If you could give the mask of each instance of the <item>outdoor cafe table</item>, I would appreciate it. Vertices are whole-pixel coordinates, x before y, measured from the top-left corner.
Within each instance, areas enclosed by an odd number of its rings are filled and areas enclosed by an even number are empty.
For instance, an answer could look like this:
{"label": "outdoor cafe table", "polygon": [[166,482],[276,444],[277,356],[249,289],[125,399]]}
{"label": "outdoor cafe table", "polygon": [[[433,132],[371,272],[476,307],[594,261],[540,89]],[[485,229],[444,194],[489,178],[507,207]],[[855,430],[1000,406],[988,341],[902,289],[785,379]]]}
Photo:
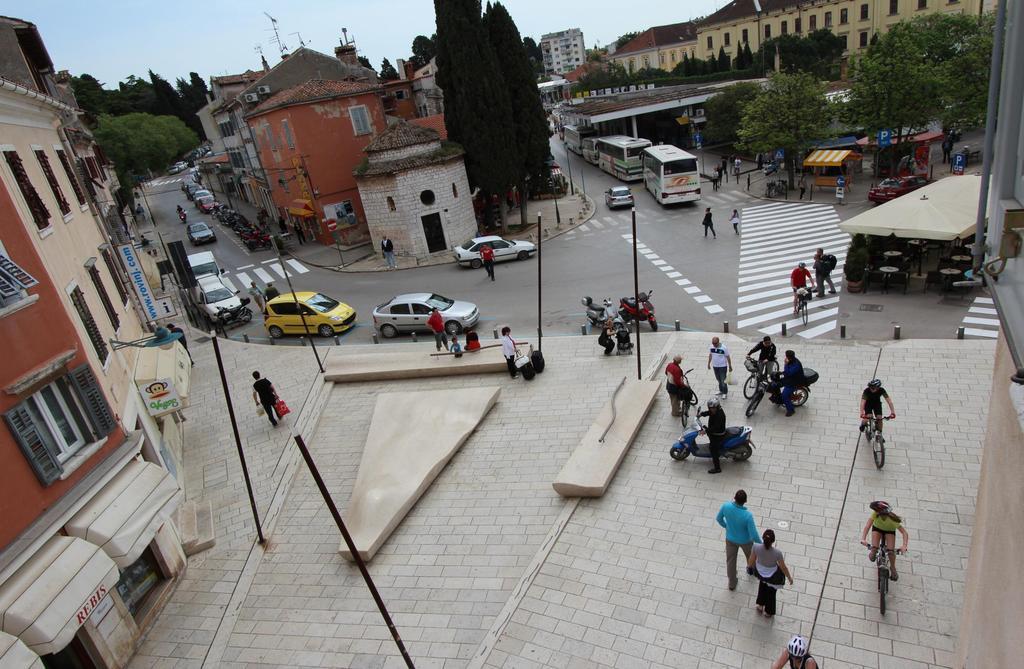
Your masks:
{"label": "outdoor cafe table", "polygon": [[952,286],[952,284],[956,277],[960,276],[964,273],[961,270],[953,268],[945,268],[938,271],[943,275],[943,286],[944,290],[949,290]]}
{"label": "outdoor cafe table", "polygon": [[883,292],[887,292],[889,284],[890,277],[901,270],[897,267],[891,266],[880,266],[878,271],[883,273],[883,286],[882,288]]}
{"label": "outdoor cafe table", "polygon": [[951,260],[962,263],[971,261],[972,257],[968,255],[954,255],[956,256],[951,256]]}

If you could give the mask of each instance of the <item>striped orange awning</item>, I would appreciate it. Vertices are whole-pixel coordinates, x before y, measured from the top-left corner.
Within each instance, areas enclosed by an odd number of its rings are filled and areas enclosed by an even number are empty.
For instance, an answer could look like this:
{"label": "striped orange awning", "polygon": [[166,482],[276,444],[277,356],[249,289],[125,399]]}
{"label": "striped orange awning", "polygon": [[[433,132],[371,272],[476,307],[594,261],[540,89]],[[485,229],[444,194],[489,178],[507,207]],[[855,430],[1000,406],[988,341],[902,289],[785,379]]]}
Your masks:
{"label": "striped orange awning", "polygon": [[315,213],[312,203],[304,199],[295,199],[291,204],[288,210],[291,215],[305,218],[314,217]]}
{"label": "striped orange awning", "polygon": [[849,150],[821,149],[814,151],[805,158],[803,164],[804,167],[836,167],[841,166],[848,156],[854,152]]}

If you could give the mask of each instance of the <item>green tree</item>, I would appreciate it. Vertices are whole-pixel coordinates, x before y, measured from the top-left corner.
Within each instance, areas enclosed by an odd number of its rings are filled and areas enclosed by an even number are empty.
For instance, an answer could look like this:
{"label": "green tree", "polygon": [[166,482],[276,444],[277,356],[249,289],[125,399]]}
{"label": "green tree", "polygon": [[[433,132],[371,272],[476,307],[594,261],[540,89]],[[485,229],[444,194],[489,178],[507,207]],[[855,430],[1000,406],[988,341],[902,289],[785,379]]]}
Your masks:
{"label": "green tree", "polygon": [[704,73],[712,74],[718,72],[718,62],[717,58],[713,55],[709,55],[704,62]]}
{"label": "green tree", "polygon": [[535,74],[543,74],[544,70],[543,63],[543,53],[540,47],[532,37],[525,36],[522,41],[531,66]]}
{"label": "green tree", "polygon": [[415,37],[412,43],[411,48],[412,55],[410,59],[416,69],[423,67],[436,55],[436,34],[429,37],[419,35]]}
{"label": "green tree", "polygon": [[606,68],[600,69],[595,68],[582,76],[572,90],[574,91],[593,90],[627,85],[631,80],[631,76],[622,65],[615,63],[609,63]]}
{"label": "green tree", "polygon": [[208,101],[207,97],[208,91],[205,81],[195,72],[191,72],[188,81],[181,78],[177,79],[176,86],[180,102],[182,118],[186,125],[198,134],[201,139],[205,139],[205,134],[200,121],[196,114]]}
{"label": "green tree", "polygon": [[510,14],[499,1],[492,5],[488,3],[483,19],[488,35],[490,45],[497,57],[498,64],[509,99],[519,163],[515,181],[522,195],[520,213],[522,225],[528,224],[526,197],[528,180],[547,178],[545,161],[550,154],[550,130],[538,91],[533,68],[522,38]]}
{"label": "green tree", "polygon": [[384,58],[382,62],[379,74],[381,81],[392,81],[400,79],[400,75],[395,68],[387,58]]}
{"label": "green tree", "polygon": [[737,134],[741,148],[754,152],[773,151],[778,148],[783,148],[790,186],[794,184],[795,167],[812,141],[819,139],[827,134],[832,115],[830,106],[825,96],[826,86],[814,76],[804,73],[779,73],[771,75],[764,89],[743,106],[741,123]]}
{"label": "green tree", "polygon": [[723,72],[730,70],[731,63],[729,58],[724,49],[724,46],[720,46],[716,65],[718,71]]}
{"label": "green tree", "polygon": [[365,68],[370,70],[374,70],[373,66],[368,59],[364,56],[357,56],[357,62]]}
{"label": "green tree", "polygon": [[[502,198],[509,187],[517,182],[521,160],[514,136],[514,124],[510,108],[511,104],[495,54],[482,21],[479,0],[434,0],[437,31],[437,81],[444,94],[445,123],[449,139],[463,145],[466,151],[466,165],[471,184],[480,188],[484,196],[498,195]],[[502,212],[503,228],[507,227],[503,207],[498,207]]]}
{"label": "green tree", "polygon": [[739,82],[720,90],[722,91],[708,99],[704,106],[707,120],[704,132],[706,144],[725,144],[734,142],[737,138],[737,133],[741,123],[743,111],[746,105],[760,93],[761,87],[757,84],[749,82]]}
{"label": "green tree", "polygon": [[105,90],[99,81],[87,73],[71,77],[71,86],[80,108],[87,113],[93,122],[99,115],[108,112],[110,91]]}
{"label": "green tree", "polygon": [[178,118],[173,116],[157,116],[136,112],[119,116],[105,114],[100,116],[94,133],[95,139],[115,165],[122,188],[131,188],[133,184],[132,175],[162,169],[176,158],[198,145],[198,136]]}
{"label": "green tree", "polygon": [[107,112],[114,115],[119,115],[137,112],[142,113],[153,113],[156,103],[155,89],[149,81],[130,74],[126,79],[118,84],[118,91],[110,97]]}

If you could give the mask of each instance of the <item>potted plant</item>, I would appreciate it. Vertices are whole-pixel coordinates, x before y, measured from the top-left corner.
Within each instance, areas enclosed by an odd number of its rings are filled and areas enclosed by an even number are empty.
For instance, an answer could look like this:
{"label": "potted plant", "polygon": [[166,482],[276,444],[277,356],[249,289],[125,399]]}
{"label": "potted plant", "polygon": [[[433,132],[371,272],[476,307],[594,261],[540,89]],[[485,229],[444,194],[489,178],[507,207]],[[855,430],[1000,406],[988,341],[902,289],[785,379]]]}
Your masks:
{"label": "potted plant", "polygon": [[863,289],[863,283],[869,259],[869,254],[865,237],[861,234],[855,234],[851,242],[844,264],[844,273],[847,291],[851,293],[860,293]]}

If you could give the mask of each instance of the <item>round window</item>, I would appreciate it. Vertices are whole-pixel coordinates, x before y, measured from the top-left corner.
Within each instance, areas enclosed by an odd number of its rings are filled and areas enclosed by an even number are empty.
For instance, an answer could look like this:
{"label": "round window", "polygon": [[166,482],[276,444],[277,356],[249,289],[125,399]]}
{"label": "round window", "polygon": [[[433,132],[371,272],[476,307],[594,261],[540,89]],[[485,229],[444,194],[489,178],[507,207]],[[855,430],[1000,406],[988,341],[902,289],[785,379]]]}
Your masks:
{"label": "round window", "polygon": [[435,201],[435,193],[431,190],[425,190],[421,192],[420,197],[421,202],[425,205],[432,205]]}

